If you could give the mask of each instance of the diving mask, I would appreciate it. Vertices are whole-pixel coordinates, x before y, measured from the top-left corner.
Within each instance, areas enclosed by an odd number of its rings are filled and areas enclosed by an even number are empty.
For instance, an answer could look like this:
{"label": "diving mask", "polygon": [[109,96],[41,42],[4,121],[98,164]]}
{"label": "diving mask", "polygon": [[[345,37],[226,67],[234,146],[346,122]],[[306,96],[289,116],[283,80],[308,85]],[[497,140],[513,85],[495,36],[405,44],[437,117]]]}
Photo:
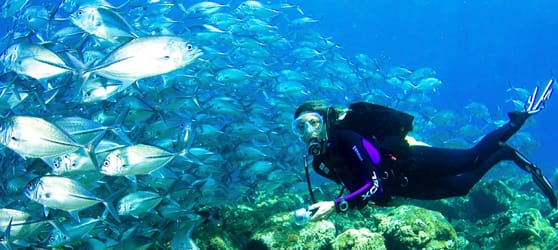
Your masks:
{"label": "diving mask", "polygon": [[294,133],[303,141],[308,145],[308,153],[315,156],[321,154],[323,149],[323,145],[326,137],[324,129],[324,121],[321,115],[315,112],[311,112],[309,113],[305,113],[301,115],[293,121],[292,128]]}
{"label": "diving mask", "polygon": [[324,125],[324,121],[321,115],[315,112],[308,112],[310,113],[305,113],[301,115],[293,121],[292,126],[293,131],[298,137],[303,138],[309,136],[313,136],[315,137],[321,133]]}

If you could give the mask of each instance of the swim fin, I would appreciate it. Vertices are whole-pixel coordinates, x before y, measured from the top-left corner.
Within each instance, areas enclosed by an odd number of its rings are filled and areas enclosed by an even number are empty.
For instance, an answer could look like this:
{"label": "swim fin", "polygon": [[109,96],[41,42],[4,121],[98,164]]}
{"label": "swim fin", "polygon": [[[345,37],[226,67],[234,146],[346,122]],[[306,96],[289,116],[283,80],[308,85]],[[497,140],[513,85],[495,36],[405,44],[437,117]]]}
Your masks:
{"label": "swim fin", "polygon": [[[543,110],[546,106],[546,101],[548,101],[553,91],[554,79],[551,79],[547,84],[541,95],[538,98],[539,91],[539,87],[537,86],[529,97],[524,106],[524,111],[514,111],[507,113],[510,120],[512,125],[521,127],[530,116],[539,112]],[[537,101],[534,100],[538,97]]]}
{"label": "swim fin", "polygon": [[541,190],[543,193],[548,199],[550,203],[553,208],[557,208],[558,206],[558,202],[552,186],[546,177],[541,174],[539,169],[539,174],[532,173],[532,178],[533,180]]}
{"label": "swim fin", "polygon": [[550,79],[545,88],[540,96],[536,102],[535,100],[538,96],[538,90],[539,90],[538,86],[534,88],[533,94],[529,97],[525,106],[525,112],[529,113],[530,114],[534,114],[539,112],[543,110],[546,104],[546,102],[550,97],[553,91],[553,89],[554,79]]}
{"label": "swim fin", "polygon": [[516,159],[513,161],[524,170],[532,174],[532,178],[535,183],[540,189],[543,193],[548,199],[550,203],[553,208],[558,208],[558,201],[552,186],[550,182],[542,173],[541,169],[537,167],[532,163],[522,154],[516,150],[515,150]]}

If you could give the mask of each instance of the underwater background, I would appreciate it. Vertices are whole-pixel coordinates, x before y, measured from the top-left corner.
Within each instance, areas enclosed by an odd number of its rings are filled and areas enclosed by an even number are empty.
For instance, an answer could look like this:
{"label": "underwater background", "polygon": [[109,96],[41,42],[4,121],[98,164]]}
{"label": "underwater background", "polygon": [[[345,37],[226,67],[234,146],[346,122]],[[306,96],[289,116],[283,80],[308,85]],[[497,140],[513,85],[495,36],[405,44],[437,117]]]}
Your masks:
{"label": "underwater background", "polygon": [[[558,51],[553,44],[558,34],[555,30],[558,24],[558,17],[554,14],[558,7],[558,3],[549,0],[526,4],[520,1],[500,1],[496,0],[476,1],[407,1],[403,3],[392,1],[304,1],[300,3],[305,12],[321,20],[315,28],[326,36],[330,36],[349,54],[365,53],[373,57],[383,58],[392,65],[399,65],[410,68],[431,67],[437,71],[437,76],[446,83],[433,100],[437,105],[454,109],[462,108],[472,100],[483,103],[493,110],[499,107],[505,110],[514,109],[507,101],[510,97],[506,89],[511,87],[542,85],[545,79],[555,74],[558,57]],[[554,169],[557,163],[549,156],[558,145],[557,134],[552,132],[558,119],[556,107],[550,103],[546,115],[537,117],[537,126],[533,133],[542,144],[531,157],[543,168]]]}
{"label": "underwater background", "polygon": [[[435,201],[397,200],[388,207],[369,207],[302,225],[295,224],[292,211],[310,205],[302,158],[306,150],[290,129],[293,113],[298,105],[309,99],[325,99],[335,106],[348,106],[351,102],[368,101],[399,109],[415,116],[413,137],[435,146],[466,148],[507,120],[507,111],[520,110],[535,86],[543,87],[554,75],[558,61],[557,39],[558,5],[555,1],[380,1],[209,1],[135,0],[126,1],[74,0],[49,1],[3,0],[0,21],[0,114],[2,121],[0,128],[0,243],[2,248],[164,249],[555,249],[558,244],[558,211],[552,209],[529,175],[508,161],[495,166],[466,196]],[[556,130],[558,106],[552,97],[544,111],[534,117],[508,142],[530,158],[554,184],[558,183],[558,166],[553,156],[558,144]],[[340,186],[310,173],[317,200],[331,200],[339,194]]]}

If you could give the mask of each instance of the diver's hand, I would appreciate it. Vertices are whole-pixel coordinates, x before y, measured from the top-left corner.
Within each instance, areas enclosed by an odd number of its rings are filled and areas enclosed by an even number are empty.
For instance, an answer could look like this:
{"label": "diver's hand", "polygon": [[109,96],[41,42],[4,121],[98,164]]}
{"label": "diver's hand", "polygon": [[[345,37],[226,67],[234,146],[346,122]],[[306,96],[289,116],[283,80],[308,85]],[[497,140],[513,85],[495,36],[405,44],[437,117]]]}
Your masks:
{"label": "diver's hand", "polygon": [[308,209],[311,210],[316,210],[316,211],[310,219],[310,221],[315,221],[323,219],[325,219],[331,215],[335,210],[335,205],[333,201],[322,201],[324,202],[320,202],[310,205]]}

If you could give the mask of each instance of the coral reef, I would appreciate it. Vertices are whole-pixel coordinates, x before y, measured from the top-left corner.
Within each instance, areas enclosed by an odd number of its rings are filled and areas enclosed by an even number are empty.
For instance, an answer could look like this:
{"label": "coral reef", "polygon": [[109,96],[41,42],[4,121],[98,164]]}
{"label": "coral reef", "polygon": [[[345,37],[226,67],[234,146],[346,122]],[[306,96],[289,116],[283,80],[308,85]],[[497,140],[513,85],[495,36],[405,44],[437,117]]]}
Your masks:
{"label": "coral reef", "polygon": [[386,239],[386,245],[388,249],[457,249],[457,236],[455,231],[451,224],[438,212],[414,206],[399,206],[388,214],[378,214],[373,217],[378,224],[378,228],[382,233]]}
{"label": "coral reef", "polygon": [[[434,201],[420,201],[404,199],[392,202],[390,207],[366,207],[360,210],[353,210],[343,214],[334,214],[326,220],[318,221],[299,226],[295,224],[292,211],[305,206],[299,194],[286,194],[282,196],[268,196],[263,193],[256,194],[250,203],[227,205],[220,208],[221,224],[208,221],[200,225],[193,236],[201,249],[229,250],[234,249],[385,249],[389,250],[406,249],[557,249],[558,241],[558,210],[552,210],[547,201],[524,176],[503,181],[491,180],[481,181],[471,192],[470,196],[452,198]],[[331,192],[338,191],[332,187]]]}
{"label": "coral reef", "polygon": [[332,245],[333,250],[369,250],[367,249],[383,250],[387,249],[385,245],[385,241],[383,236],[381,234],[372,232],[366,228],[362,228],[358,229],[350,229],[338,235]]}

